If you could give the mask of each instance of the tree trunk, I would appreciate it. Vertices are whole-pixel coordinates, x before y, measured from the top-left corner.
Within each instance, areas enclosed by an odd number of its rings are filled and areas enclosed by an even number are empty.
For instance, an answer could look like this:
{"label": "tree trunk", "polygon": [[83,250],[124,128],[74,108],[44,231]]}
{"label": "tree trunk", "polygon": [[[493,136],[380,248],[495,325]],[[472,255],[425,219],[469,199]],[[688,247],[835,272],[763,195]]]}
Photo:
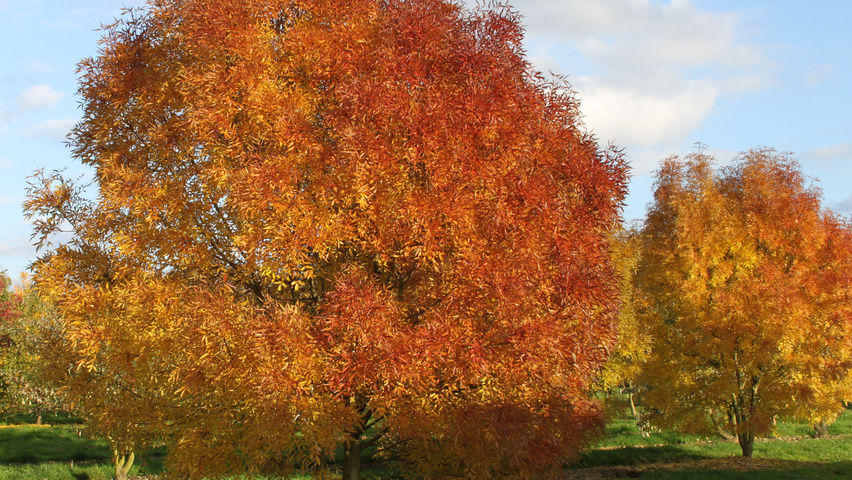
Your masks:
{"label": "tree trunk", "polygon": [[343,473],[342,480],[358,480],[360,475],[362,443],[359,434],[359,438],[355,438],[344,444]]}
{"label": "tree trunk", "polygon": [[753,433],[749,432],[742,433],[738,433],[737,437],[742,450],[742,456],[747,458],[751,458],[753,453],[753,448],[755,437]]}
{"label": "tree trunk", "polygon": [[819,423],[814,425],[815,433],[815,438],[821,438],[829,436],[828,425],[824,418]]}
{"label": "tree trunk", "polygon": [[120,455],[117,449],[114,452],[115,474],[115,480],[127,480],[129,471],[135,459],[135,454],[131,452],[127,455]]}
{"label": "tree trunk", "polygon": [[634,396],[632,392],[631,391],[628,395],[631,411],[631,413],[634,419],[638,419],[639,417],[635,404],[634,400]]}
{"label": "tree trunk", "polygon": [[40,411],[37,412],[36,425],[42,425],[43,423],[43,419],[42,412]]}
{"label": "tree trunk", "polygon": [[724,430],[721,426],[717,426],[717,434],[726,441],[731,442],[738,440],[736,436]]}

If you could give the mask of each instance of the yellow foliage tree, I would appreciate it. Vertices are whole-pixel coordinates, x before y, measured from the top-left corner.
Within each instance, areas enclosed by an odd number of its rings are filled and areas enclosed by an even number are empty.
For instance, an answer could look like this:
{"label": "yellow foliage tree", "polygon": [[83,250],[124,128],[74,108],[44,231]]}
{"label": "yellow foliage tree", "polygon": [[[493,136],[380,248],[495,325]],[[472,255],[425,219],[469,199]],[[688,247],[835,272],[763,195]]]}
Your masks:
{"label": "yellow foliage tree", "polygon": [[716,171],[711,157],[700,154],[664,159],[657,173],[655,196],[642,232],[642,256],[635,280],[647,306],[641,316],[653,339],[653,349],[644,368],[645,402],[653,411],[650,420],[661,425],[709,432],[722,425],[736,433],[744,456],[752,456],[754,436],[768,432],[775,415],[814,421],[834,418],[842,410],[841,401],[852,398],[852,320],[850,298],[852,262],[852,225],[821,207],[821,191],[808,184],[795,159],[768,149],[743,152],[730,166]]}
{"label": "yellow foliage tree", "polygon": [[23,284],[10,289],[10,279],[0,270],[0,412],[7,413],[11,412],[33,414],[37,424],[41,424],[44,412],[62,410],[64,405],[61,397],[54,388],[42,379],[41,368],[44,362],[40,354],[43,332],[50,330],[56,317],[50,307],[25,280]]}
{"label": "yellow foliage tree", "polygon": [[636,295],[635,277],[641,252],[639,231],[632,228],[625,228],[614,233],[611,241],[613,265],[619,276],[620,308],[618,319],[618,330],[616,346],[601,374],[601,386],[607,390],[616,387],[621,387],[623,392],[627,394],[633,416],[639,418],[634,399],[638,386],[636,382],[641,372],[642,365],[650,351],[651,341],[638,316],[640,296]]}

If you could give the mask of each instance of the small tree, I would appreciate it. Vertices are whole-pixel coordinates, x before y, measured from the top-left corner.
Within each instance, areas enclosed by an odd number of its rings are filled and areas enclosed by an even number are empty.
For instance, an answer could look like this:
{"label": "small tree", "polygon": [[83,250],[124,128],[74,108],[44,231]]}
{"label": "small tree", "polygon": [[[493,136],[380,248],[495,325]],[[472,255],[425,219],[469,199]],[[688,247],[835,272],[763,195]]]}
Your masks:
{"label": "small tree", "polygon": [[60,396],[54,388],[44,382],[41,373],[42,359],[39,353],[40,333],[45,326],[45,318],[50,316],[49,308],[27,284],[10,289],[10,280],[4,273],[0,273],[0,390],[0,407],[4,413],[23,413],[35,415],[37,424],[41,424],[43,415],[46,411],[56,411],[62,409],[64,405]]}
{"label": "small tree", "polygon": [[357,479],[367,448],[424,476],[483,478],[512,473],[527,476],[572,458],[602,426],[600,410],[587,394],[613,343],[617,285],[609,260],[608,233],[619,224],[627,170],[619,151],[601,149],[581,128],[577,103],[566,83],[544,81],[524,59],[518,15],[503,6],[467,11],[452,1],[158,0],[107,28],[100,55],[80,64],[83,119],[70,136],[73,156],[95,170],[96,200],[86,200],[84,188],[55,175],[37,175],[26,205],[43,246],[59,226],[72,226],[73,239],[46,252],[33,268],[40,291],[55,301],[63,323],[60,351],[70,354],[69,391],[94,427],[128,449],[155,435],[170,440],[170,471],[193,478],[243,470],[281,471],[303,462],[320,468],[339,446],[344,449],[343,478]]}
{"label": "small tree", "polygon": [[744,456],[751,456],[755,436],[768,431],[776,414],[815,422],[822,418],[835,418],[852,393],[849,380],[852,367],[852,317],[850,313],[850,272],[852,268],[852,225],[820,206],[820,191],[808,185],[796,162],[790,157],[764,148],[743,153],[728,167],[716,172],[712,158],[700,154],[665,159],[657,173],[655,197],[642,231],[642,256],[635,280],[648,306],[642,316],[655,342],[644,371],[645,401],[654,411],[650,421],[691,430],[711,431],[720,425],[736,432]]}
{"label": "small tree", "polygon": [[18,365],[18,349],[15,332],[20,322],[21,313],[21,298],[20,294],[10,290],[11,282],[5,271],[0,271],[0,399],[2,399],[3,410],[7,410],[10,406],[18,404],[18,396],[16,392],[18,385],[17,377]]}

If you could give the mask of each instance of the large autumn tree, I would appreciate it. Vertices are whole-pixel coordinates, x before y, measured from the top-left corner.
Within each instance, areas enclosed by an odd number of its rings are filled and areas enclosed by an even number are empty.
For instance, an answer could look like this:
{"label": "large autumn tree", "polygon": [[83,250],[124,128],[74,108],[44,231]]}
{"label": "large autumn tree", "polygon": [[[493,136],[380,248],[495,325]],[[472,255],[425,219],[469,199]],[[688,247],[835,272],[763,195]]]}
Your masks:
{"label": "large autumn tree", "polygon": [[836,417],[852,394],[852,224],[821,206],[821,192],[808,181],[793,158],[769,149],[745,151],[728,166],[717,170],[711,157],[700,154],[664,159],[657,173],[655,196],[642,231],[642,253],[635,279],[644,301],[641,315],[653,339],[653,348],[645,368],[646,404],[654,411],[651,420],[662,425],[708,431],[723,428],[736,433],[744,456],[751,456],[755,437],[770,430],[772,417],[779,415],[817,422]]}
{"label": "large autumn tree", "polygon": [[[608,233],[618,225],[626,184],[626,165],[619,151],[601,148],[582,128],[577,103],[567,83],[542,79],[524,57],[518,14],[503,6],[466,11],[459,2],[440,0],[155,0],[106,28],[99,54],[80,65],[83,118],[69,137],[73,156],[95,172],[91,185],[77,184],[57,174],[36,174],[26,206],[45,252],[33,267],[38,286],[56,305],[65,329],[54,340],[57,376],[66,375],[67,391],[95,430],[113,440],[119,461],[153,438],[169,441],[169,472],[194,478],[236,471],[283,471],[297,464],[321,467],[339,446],[344,449],[343,478],[357,479],[365,448],[431,479],[451,475],[483,479],[509,473],[529,475],[572,458],[601,427],[601,411],[587,394],[614,341],[617,285],[609,259]],[[70,229],[70,239],[53,234]]]}

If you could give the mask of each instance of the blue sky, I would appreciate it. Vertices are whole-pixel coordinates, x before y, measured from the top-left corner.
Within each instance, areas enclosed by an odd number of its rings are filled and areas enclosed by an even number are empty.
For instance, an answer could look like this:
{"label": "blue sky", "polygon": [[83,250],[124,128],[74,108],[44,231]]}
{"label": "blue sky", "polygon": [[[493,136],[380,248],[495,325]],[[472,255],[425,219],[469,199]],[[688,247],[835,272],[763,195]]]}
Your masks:
{"label": "blue sky", "polygon": [[[626,219],[642,218],[651,194],[651,174],[661,157],[689,153],[699,141],[723,164],[744,149],[766,146],[793,153],[800,161],[805,173],[818,179],[824,193],[826,206],[845,215],[852,214],[852,31],[847,25],[852,15],[852,2],[816,0],[806,2],[787,0],[674,0],[666,2],[647,0],[513,0],[512,5],[525,17],[527,54],[539,69],[566,75],[580,98],[587,128],[602,140],[624,148],[635,170],[625,214]],[[62,143],[64,136],[78,117],[75,68],[78,61],[97,52],[98,26],[120,14],[123,6],[139,6],[143,1],[117,0],[0,0],[0,232],[0,266],[15,278],[36,256],[29,240],[31,228],[23,219],[20,205],[24,199],[28,175],[36,169],[67,168],[71,175],[83,173]]]}

